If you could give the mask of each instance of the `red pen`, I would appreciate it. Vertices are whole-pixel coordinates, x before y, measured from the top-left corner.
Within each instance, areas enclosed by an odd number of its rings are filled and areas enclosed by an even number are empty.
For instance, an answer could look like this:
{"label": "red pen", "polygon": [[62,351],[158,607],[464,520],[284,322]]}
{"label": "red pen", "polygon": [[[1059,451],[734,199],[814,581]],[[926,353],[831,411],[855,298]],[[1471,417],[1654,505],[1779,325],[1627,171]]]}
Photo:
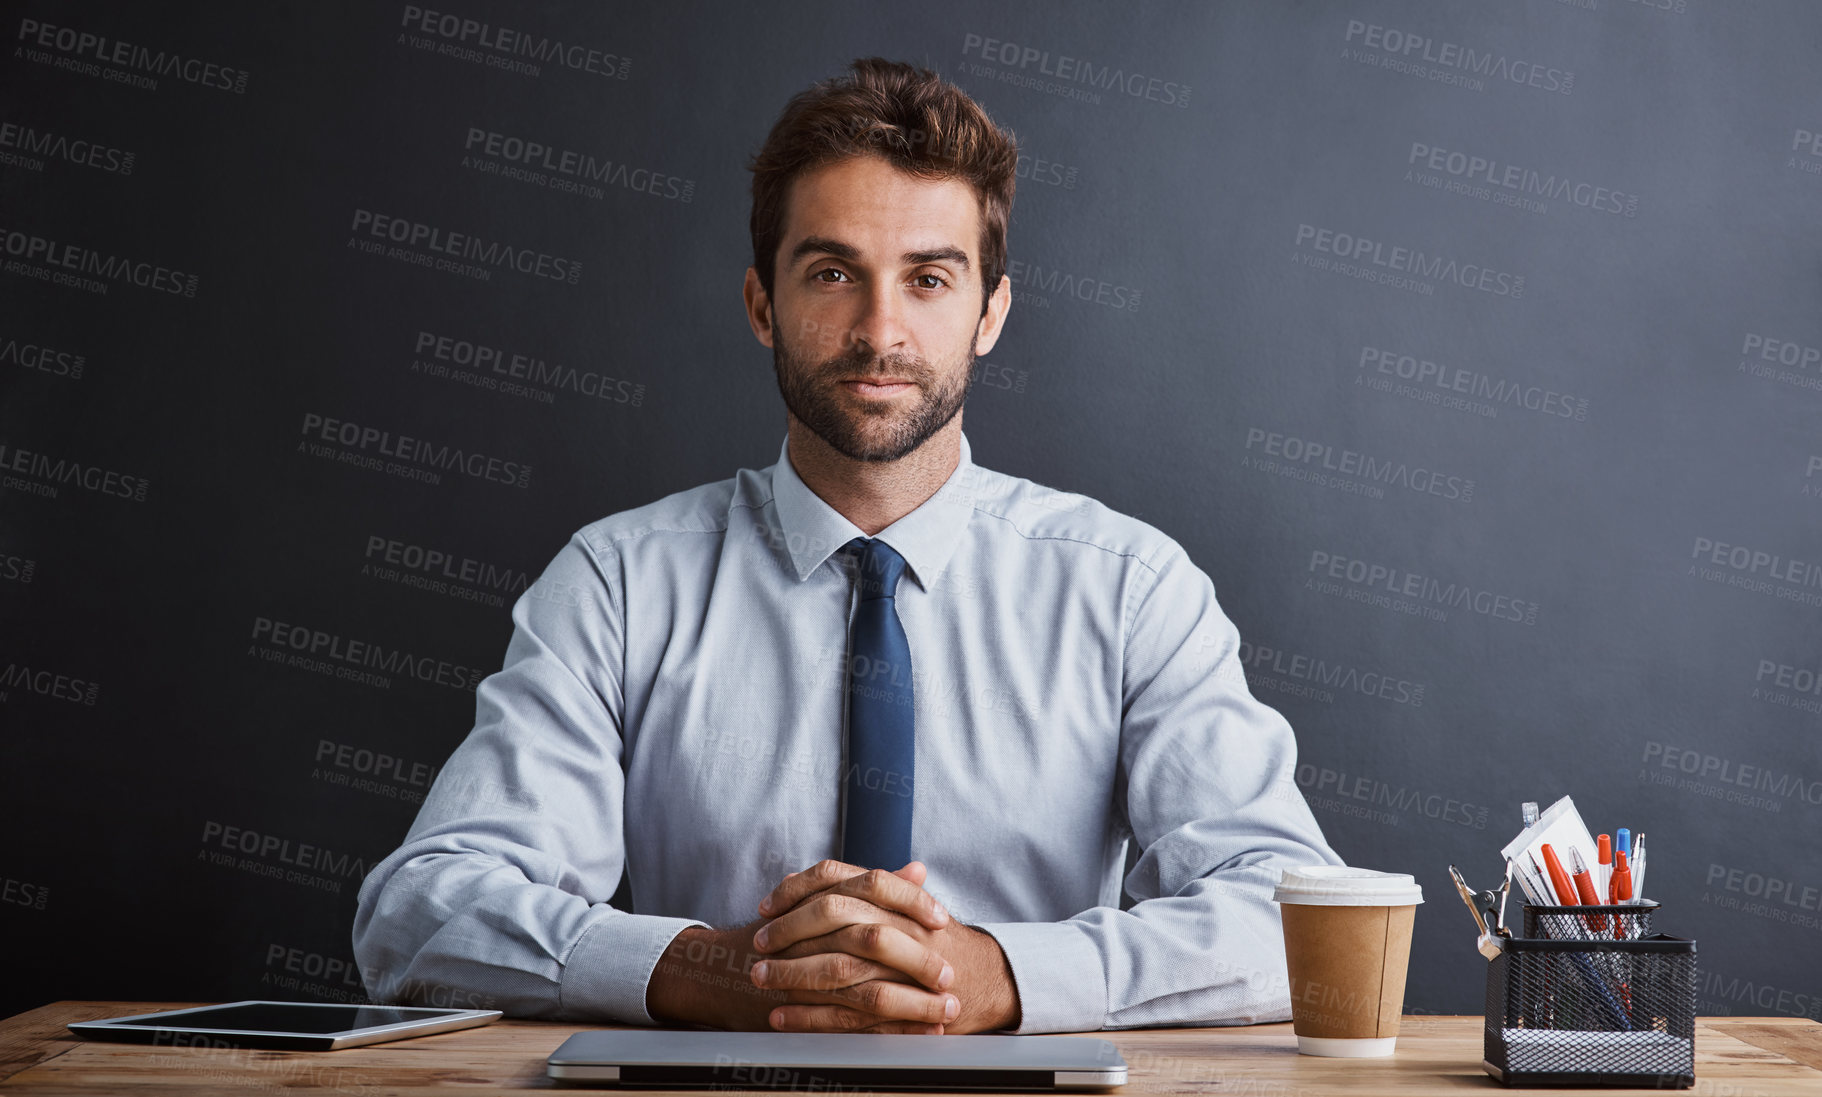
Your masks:
{"label": "red pen", "polygon": [[[1592,876],[1580,855],[1579,850],[1572,848],[1572,877],[1582,905],[1602,905]],[[1584,918],[1592,931],[1603,932],[1607,929],[1607,918],[1603,916]]]}
{"label": "red pen", "polygon": [[1614,852],[1615,862],[1611,884],[1610,901],[1616,903],[1633,899],[1633,887],[1628,855],[1624,850]]}
{"label": "red pen", "polygon": [[1597,894],[1604,896],[1608,895],[1612,871],[1612,840],[1609,834],[1598,835],[1597,846],[1598,876],[1596,882]]}
{"label": "red pen", "polygon": [[[1616,850],[1614,871],[1611,883],[1611,901],[1617,903],[1631,899],[1633,895],[1633,884],[1628,855],[1624,850]],[[1622,918],[1616,915],[1614,919],[1615,939],[1622,939],[1630,935]]]}
{"label": "red pen", "polygon": [[1543,843],[1541,850],[1552,887],[1559,904],[1565,906],[1578,905],[1577,893],[1553,847],[1547,843]]}

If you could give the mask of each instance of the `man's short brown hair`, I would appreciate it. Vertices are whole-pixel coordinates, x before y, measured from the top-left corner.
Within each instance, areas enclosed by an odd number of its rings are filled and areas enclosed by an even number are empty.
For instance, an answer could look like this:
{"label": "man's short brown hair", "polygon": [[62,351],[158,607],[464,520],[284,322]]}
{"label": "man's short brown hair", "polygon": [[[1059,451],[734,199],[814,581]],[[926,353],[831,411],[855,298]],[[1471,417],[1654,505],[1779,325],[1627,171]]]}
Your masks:
{"label": "man's short brown hair", "polygon": [[821,81],[792,98],[748,167],[754,173],[750,221],[755,269],[768,297],[773,293],[776,260],[790,184],[804,172],[861,154],[880,155],[898,169],[928,179],[960,178],[972,186],[979,200],[982,228],[979,250],[983,288],[982,313],[1005,271],[1007,226],[1014,195],[1017,158],[1016,140],[1011,132],[995,124],[973,98],[932,71],[877,57],[854,60],[851,74]]}

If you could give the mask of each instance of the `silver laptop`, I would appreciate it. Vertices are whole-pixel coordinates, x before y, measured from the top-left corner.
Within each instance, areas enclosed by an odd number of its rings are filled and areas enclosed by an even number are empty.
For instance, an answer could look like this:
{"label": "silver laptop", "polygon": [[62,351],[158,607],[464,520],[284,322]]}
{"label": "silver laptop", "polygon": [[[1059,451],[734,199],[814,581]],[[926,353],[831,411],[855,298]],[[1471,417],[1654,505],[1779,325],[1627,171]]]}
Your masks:
{"label": "silver laptop", "polygon": [[783,1089],[838,1092],[877,1089],[956,1090],[1105,1090],[1127,1083],[1127,1065],[1112,1042],[1090,1037],[1039,1035],[962,1035],[824,1034],[658,1029],[584,1031],[571,1036],[547,1059],[548,1076],[561,1084],[596,1086]]}

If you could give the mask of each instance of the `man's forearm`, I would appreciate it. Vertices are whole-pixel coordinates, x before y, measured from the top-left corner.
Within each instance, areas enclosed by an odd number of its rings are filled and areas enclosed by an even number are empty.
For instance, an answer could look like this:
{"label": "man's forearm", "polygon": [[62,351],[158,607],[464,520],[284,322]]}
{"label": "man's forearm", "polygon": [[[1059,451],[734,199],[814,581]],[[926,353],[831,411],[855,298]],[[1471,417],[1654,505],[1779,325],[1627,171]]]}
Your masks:
{"label": "man's forearm", "polygon": [[647,986],[646,1010],[658,1023],[706,1025],[731,1030],[766,1030],[769,1011],[786,1000],[784,992],[761,989],[753,985],[748,971],[760,955],[752,950],[752,935],[762,921],[729,930],[712,930],[694,926],[684,929],[671,942],[653,970]]}

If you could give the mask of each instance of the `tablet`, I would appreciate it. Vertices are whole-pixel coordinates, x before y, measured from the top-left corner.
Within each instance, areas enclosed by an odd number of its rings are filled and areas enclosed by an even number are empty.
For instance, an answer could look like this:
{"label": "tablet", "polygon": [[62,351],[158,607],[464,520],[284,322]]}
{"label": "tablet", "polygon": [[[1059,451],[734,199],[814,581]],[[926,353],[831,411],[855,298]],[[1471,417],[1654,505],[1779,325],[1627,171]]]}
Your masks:
{"label": "tablet", "polygon": [[484,1025],[502,1017],[502,1011],[251,1000],[101,1020],[69,1023],[67,1028],[90,1039],[175,1046],[266,1048],[288,1050],[333,1050]]}

